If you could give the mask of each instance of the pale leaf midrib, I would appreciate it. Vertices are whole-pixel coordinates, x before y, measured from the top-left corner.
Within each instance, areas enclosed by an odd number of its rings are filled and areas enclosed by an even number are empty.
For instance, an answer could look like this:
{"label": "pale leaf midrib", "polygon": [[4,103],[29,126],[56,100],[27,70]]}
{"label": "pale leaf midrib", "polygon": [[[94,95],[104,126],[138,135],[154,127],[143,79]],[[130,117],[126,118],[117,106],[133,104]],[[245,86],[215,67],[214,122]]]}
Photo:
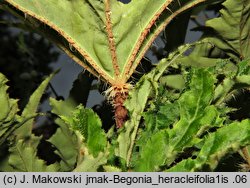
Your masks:
{"label": "pale leaf midrib", "polygon": [[150,47],[153,42],[157,37],[165,28],[176,16],[190,8],[194,7],[194,6],[209,0],[198,0],[195,2],[190,3],[186,5],[185,5],[179,9],[175,11],[175,12],[159,25],[155,31],[155,32],[149,39],[145,39],[147,40],[145,44],[145,45],[140,46],[140,48],[137,54],[136,58],[131,67],[129,71],[126,75],[124,74],[126,76],[126,80],[128,80],[130,78],[138,64],[139,64],[141,60],[146,53],[147,51]]}
{"label": "pale leaf midrib", "polygon": [[144,29],[141,33],[141,34],[137,40],[131,53],[130,52],[130,57],[129,57],[127,62],[125,63],[125,67],[123,71],[123,75],[122,77],[126,79],[127,82],[126,76],[127,78],[128,73],[131,71],[131,67],[133,67],[133,64],[135,60],[140,48],[144,41],[144,40],[150,31],[150,29],[157,19],[166,8],[167,10],[168,5],[172,3],[175,0],[167,0],[155,13]]}
{"label": "pale leaf midrib", "polygon": [[111,14],[110,4],[110,0],[104,0],[105,8],[106,24],[105,22],[106,27],[105,27],[107,32],[109,47],[111,55],[112,63],[114,69],[115,77],[117,78],[120,74],[120,69],[118,63],[116,50],[116,46],[112,29]]}

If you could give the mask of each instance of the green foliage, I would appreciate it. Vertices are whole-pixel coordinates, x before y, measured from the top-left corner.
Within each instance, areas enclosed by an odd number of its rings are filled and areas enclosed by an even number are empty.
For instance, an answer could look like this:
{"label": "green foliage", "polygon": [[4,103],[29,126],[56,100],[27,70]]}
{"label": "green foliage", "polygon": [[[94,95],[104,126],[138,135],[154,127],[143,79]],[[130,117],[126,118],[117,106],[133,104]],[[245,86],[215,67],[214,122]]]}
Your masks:
{"label": "green foliage", "polygon": [[59,119],[55,121],[60,127],[59,127],[54,135],[48,140],[56,149],[55,153],[61,158],[60,165],[60,171],[68,171],[73,170],[75,164],[77,159],[78,151],[78,145],[77,138],[76,136],[62,120]]}
{"label": "green foliage", "polygon": [[[206,23],[205,33],[201,41],[181,46],[162,60],[147,74],[143,75],[130,92],[124,104],[128,111],[128,119],[123,127],[116,131],[113,126],[106,132],[102,129],[105,125],[93,110],[85,108],[82,104],[78,105],[82,100],[74,100],[73,94],[76,90],[76,84],[69,98],[65,100],[50,99],[51,111],[55,117],[55,122],[58,126],[56,132],[47,140],[52,146],[58,160],[50,164],[39,158],[37,147],[41,141],[41,137],[35,136],[32,132],[35,117],[39,115],[36,111],[43,92],[53,75],[47,78],[38,88],[30,98],[29,102],[22,113],[18,115],[17,101],[10,98],[7,93],[6,78],[0,74],[0,103],[3,107],[0,114],[0,146],[7,149],[4,154],[0,154],[1,159],[0,166],[1,171],[101,171],[113,172],[130,171],[214,171],[223,157],[240,151],[244,160],[249,164],[250,122],[248,116],[238,120],[229,116],[236,111],[230,105],[234,100],[234,96],[243,90],[248,91],[250,85],[249,46],[249,0],[226,0],[223,4],[220,17],[211,20]],[[156,36],[158,32],[178,14],[202,2],[198,0],[188,0],[178,5],[178,1],[133,1],[126,5],[115,0],[97,1],[69,1],[63,0],[55,9],[54,5],[55,1],[37,1],[5,0],[4,7],[22,16],[14,7],[26,14],[27,21],[37,25],[37,29],[45,33],[77,61],[82,63],[92,73],[101,77],[112,85],[112,80],[126,82],[134,70],[145,50]],[[168,6],[172,2],[173,13],[164,11]],[[184,56],[191,47],[195,47],[190,55]],[[44,29],[40,22],[52,27]],[[61,34],[55,38],[53,29]],[[85,81],[90,88],[92,79]],[[62,23],[61,16],[62,12],[66,16]],[[65,46],[65,41],[69,42],[71,46]],[[90,90],[81,88],[87,94]],[[178,82],[177,86],[171,82]],[[145,16],[139,16],[144,12]],[[83,61],[84,57],[88,62]]]}
{"label": "green foliage", "polygon": [[15,133],[17,137],[17,139],[22,138],[26,139],[32,135],[32,130],[34,122],[34,117],[38,115],[37,114],[36,112],[42,96],[50,81],[54,75],[55,74],[51,74],[48,78],[44,80],[31,96],[28,103],[24,109],[22,113],[19,121],[25,121],[25,120],[30,118],[30,120],[25,123],[19,128],[15,131]]}
{"label": "green foliage", "polygon": [[107,166],[103,166],[105,172],[122,172],[122,170],[116,167],[109,165],[105,165]]}
{"label": "green foliage", "polygon": [[129,94],[128,100],[125,103],[126,108],[129,110],[131,119],[126,122],[124,126],[125,130],[120,132],[118,138],[119,147],[116,151],[116,155],[117,155],[126,160],[128,166],[131,157],[131,153],[134,146],[134,142],[137,135],[137,133],[142,114],[146,106],[149,97],[152,92],[157,92],[157,82],[167,68],[177,60],[180,57],[190,48],[190,45],[180,46],[176,52],[171,53],[167,59],[163,59],[157,66],[156,68],[146,75],[144,75],[136,85],[135,87]]}
{"label": "green foliage", "polygon": [[[179,94],[174,99],[169,97],[158,81],[159,75],[166,70],[161,68],[170,66],[172,61],[177,61],[180,56],[184,54],[179,51],[171,55],[172,59],[165,59],[150,73],[144,76],[131,93],[126,105],[134,110],[129,112],[133,114],[137,112],[137,121],[128,120],[124,128],[117,133],[111,132],[105,133],[102,128],[102,124],[98,116],[92,110],[87,109],[80,105],[76,108],[68,107],[68,112],[63,110],[69,103],[67,101],[57,101],[51,98],[52,112],[58,116],[56,122],[59,126],[56,132],[48,141],[53,144],[56,153],[61,159],[60,163],[55,163],[47,166],[45,162],[37,157],[36,148],[39,138],[31,135],[28,140],[25,136],[18,140],[14,140],[10,146],[7,163],[10,165],[2,167],[16,171],[123,171],[131,169],[135,171],[193,171],[214,170],[222,157],[229,153],[233,153],[250,144],[250,124],[249,120],[231,122],[226,115],[227,111],[221,109],[221,103],[213,104],[217,82],[216,75],[223,74],[224,69],[220,66],[209,68],[193,68],[187,72],[184,77],[186,85]],[[230,78],[226,78],[233,80],[239,76],[247,76],[249,72],[249,65],[243,61],[238,66],[238,71],[233,71]],[[109,159],[115,157],[120,158],[120,165]],[[37,89],[39,90],[44,87],[50,78],[49,78]],[[143,124],[138,123],[142,116],[145,120]],[[137,101],[136,109],[131,101]],[[234,82],[233,88],[237,89],[237,82]],[[124,167],[122,164],[124,159],[126,162]],[[147,85],[147,90],[142,89]],[[116,152],[111,152],[113,147]],[[217,131],[209,133],[213,129]],[[109,140],[117,138],[116,141]],[[137,127],[132,127],[131,123]],[[125,140],[125,138],[130,138],[130,140]],[[22,161],[24,158],[29,160]],[[141,97],[146,94],[145,98]],[[151,96],[152,100],[148,101]],[[179,49],[187,49],[187,47]],[[148,104],[148,106],[142,106]]]}
{"label": "green foliage", "polygon": [[7,93],[8,86],[6,85],[5,85],[8,80],[6,79],[4,75],[0,74],[0,104],[1,108],[0,119],[0,147],[6,138],[6,135],[8,135],[14,130],[12,129],[18,127],[18,126],[15,119],[16,114],[18,111],[17,100],[11,99],[10,99],[8,94]]}
{"label": "green foliage", "polygon": [[135,163],[135,171],[147,171],[145,172],[154,171],[159,171],[159,166],[165,165],[166,157],[167,156],[169,151],[168,142],[169,138],[168,133],[164,130],[160,130],[160,131],[150,136],[147,141],[145,145],[140,147],[140,153],[139,157],[138,162]]}
{"label": "green foliage", "polygon": [[75,112],[69,117],[63,116],[61,117],[65,122],[69,124],[74,131],[79,131],[84,138],[84,142],[85,142],[91,154],[96,157],[97,156],[99,152],[104,151],[105,148],[107,144],[106,136],[104,132],[101,128],[101,121],[97,115],[90,109],[85,109],[81,106],[79,106]]}
{"label": "green foliage", "polygon": [[[37,110],[41,97],[49,82],[55,74],[51,74],[47,79],[46,78],[32,95],[28,103],[20,116],[17,113],[18,109],[17,100],[10,99],[7,93],[7,88],[8,88],[5,84],[7,80],[4,75],[0,74],[0,92],[0,100],[5,100],[5,102],[1,102],[3,106],[0,114],[4,114],[0,123],[1,136],[0,139],[0,146],[5,147],[7,144],[9,147],[9,152],[2,156],[3,160],[0,165],[0,169],[4,171],[4,170],[8,169],[8,171],[16,170],[21,171],[27,171],[48,170],[55,170],[56,165],[47,168],[43,161],[38,159],[35,155],[36,155],[37,150],[36,148],[39,142],[40,138],[33,135],[31,130],[32,130],[35,117],[38,116]],[[30,159],[30,161],[27,161],[27,164],[22,164],[25,158],[25,161]],[[36,161],[38,162],[37,166],[35,165]],[[28,148],[24,150],[23,148]],[[23,152],[19,151],[23,150]]]}
{"label": "green foliage", "polygon": [[[0,120],[1,139],[3,138],[5,134],[14,133],[17,138],[28,139],[27,137],[31,137],[32,133],[31,131],[34,122],[34,118],[38,115],[37,112],[36,112],[41,98],[45,89],[46,89],[47,85],[54,75],[55,74],[53,74],[43,81],[43,82],[32,95],[29,102],[26,106],[21,115],[20,116],[17,114],[18,110],[17,100],[12,99],[8,96],[7,92],[8,86],[5,85],[7,81],[7,80],[4,75],[0,74],[0,79],[1,83],[0,88],[0,101],[2,109],[1,110],[1,122]],[[0,143],[4,142],[3,141],[2,139]]]}
{"label": "green foliage", "polygon": [[[55,153],[60,156],[61,159],[60,164],[60,170],[63,171],[68,171],[73,170],[75,164],[77,159],[78,153],[78,140],[76,134],[66,125],[62,119],[56,119],[55,121],[59,126],[57,129],[56,133],[48,140],[56,149]],[[56,99],[51,99],[50,102],[52,109],[52,113],[59,115],[63,115],[66,114],[70,115],[70,112],[74,109],[67,102],[59,101],[54,100]]]}
{"label": "green foliage", "polygon": [[207,21],[205,29],[203,27],[204,32],[202,40],[208,42],[203,45],[196,46],[191,55],[182,59],[181,63],[188,65],[205,66],[213,66],[218,63],[222,59],[230,57],[236,62],[249,59],[250,43],[250,0],[237,0],[239,1],[232,0],[228,0],[223,3],[223,7],[220,11],[221,16]]}
{"label": "green foliage", "polygon": [[209,41],[214,44],[218,48],[226,52],[230,57],[238,59],[246,59],[250,58],[249,52],[250,50],[250,17],[249,19],[250,13],[250,0],[242,0],[238,1],[232,0],[228,0],[223,3],[223,8],[220,12],[221,16],[219,18],[215,18],[211,20],[207,21],[206,26],[211,27],[218,36],[209,38]]}
{"label": "green foliage", "polygon": [[[226,108],[223,111],[220,104],[213,104],[213,100],[215,93],[215,87],[217,81],[214,77],[218,74],[223,74],[225,69],[221,69],[217,67],[198,69],[193,68],[185,78],[187,84],[179,98],[169,100],[164,90],[162,94],[160,87],[156,87],[159,91],[154,102],[152,101],[148,111],[144,115],[145,121],[145,125],[141,127],[137,134],[138,139],[134,141],[138,151],[133,149],[131,167],[138,171],[159,171],[172,166],[171,171],[181,171],[214,170],[221,158],[229,153],[235,152],[244,146],[249,144],[249,131],[250,125],[248,120],[241,122],[229,123],[228,118],[225,113],[227,113]],[[248,65],[244,62],[239,64],[238,73],[232,72],[232,76],[230,81],[234,83],[232,88],[240,89],[236,87],[237,83],[233,80],[244,70],[248,70]],[[170,118],[164,118],[163,109],[169,109],[171,106],[173,110],[165,111],[165,116]],[[236,135],[240,136],[241,129],[244,133],[240,140]],[[182,160],[182,155],[185,159],[187,150],[189,159]],[[214,133],[208,133],[214,129],[218,130]],[[181,162],[174,165],[176,160],[181,160]],[[135,93],[139,93],[138,88],[135,88]],[[195,160],[190,158],[198,156]],[[245,71],[244,75],[248,74],[248,71]],[[237,130],[237,126],[242,128]],[[163,100],[162,104],[158,103]],[[231,133],[226,131],[234,131]],[[221,72],[216,71],[221,70]]]}
{"label": "green foliage", "polygon": [[[68,107],[69,109],[68,101],[57,101],[51,98],[51,103],[53,110],[51,111],[61,117],[55,121],[61,126],[57,130],[57,131],[49,140],[54,146],[56,148],[56,152],[62,159],[60,163],[62,171],[69,171],[74,169],[74,171],[96,171],[101,164],[105,164],[107,160],[107,140],[106,135],[101,127],[101,122],[99,118],[93,111],[89,109],[85,109],[80,105],[70,113],[66,113],[63,109]],[[70,112],[70,110],[66,111]]]}
{"label": "green foliage", "polygon": [[27,146],[23,140],[18,140],[15,144],[14,146],[9,149],[10,153],[9,161],[9,165],[13,167],[14,171],[29,172],[47,172],[58,171],[58,165],[56,164],[51,165],[47,166],[43,160],[39,159],[36,155],[36,151],[35,147]]}
{"label": "green foliage", "polygon": [[195,171],[201,171],[204,166],[206,170],[214,170],[218,164],[219,161],[226,153],[238,151],[241,147],[245,145],[249,145],[250,122],[249,120],[245,120],[241,122],[235,122],[218,130],[214,133],[210,134],[204,139],[204,143],[196,159],[186,159],[182,161],[167,171],[188,171],[186,172]]}
{"label": "green foliage", "polygon": [[[140,142],[139,147],[142,152],[137,161],[143,160],[145,164],[139,162],[139,168],[143,169],[143,171],[152,171],[159,168],[160,166],[172,164],[178,155],[182,153],[185,149],[194,146],[200,142],[199,136],[208,128],[214,126],[218,126],[222,122],[219,117],[219,113],[215,107],[210,104],[213,97],[214,77],[209,71],[201,69],[195,70],[191,74],[192,77],[190,83],[187,88],[188,88],[180,97],[177,101],[169,102],[160,106],[154,104],[150,111],[145,114],[145,125],[147,132],[141,135],[139,142]],[[158,138],[159,131],[166,136],[156,143],[162,143],[162,145],[157,147],[158,149],[162,147],[165,154],[161,156],[161,160],[155,160],[156,155],[150,155],[149,153],[145,156],[144,152],[145,148],[150,148],[155,150],[155,142],[150,141],[155,137]],[[173,107],[173,111],[166,111],[168,118],[162,118],[161,112],[159,113],[158,109],[154,109],[154,107],[162,109],[172,107]],[[156,117],[151,121],[147,121],[152,115]],[[161,120],[160,125],[166,125],[164,126],[159,126],[159,121],[154,121],[154,119]],[[152,163],[155,165],[145,165]],[[173,128],[169,128],[171,124]],[[178,104],[178,109],[175,105]],[[144,158],[148,160],[145,162]],[[146,142],[146,145],[142,144]]]}

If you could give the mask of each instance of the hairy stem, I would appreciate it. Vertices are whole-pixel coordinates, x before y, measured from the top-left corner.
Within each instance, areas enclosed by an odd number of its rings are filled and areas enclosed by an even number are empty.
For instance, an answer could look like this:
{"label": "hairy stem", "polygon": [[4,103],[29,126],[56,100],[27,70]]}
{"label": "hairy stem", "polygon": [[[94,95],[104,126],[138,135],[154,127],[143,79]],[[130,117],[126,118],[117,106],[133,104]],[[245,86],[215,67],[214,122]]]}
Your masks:
{"label": "hairy stem", "polygon": [[119,67],[117,59],[116,48],[113,34],[112,30],[111,13],[112,15],[110,8],[110,0],[105,0],[105,8],[106,24],[106,28],[108,37],[109,45],[110,50],[112,58],[112,62],[116,77],[117,77],[121,74],[120,73]]}

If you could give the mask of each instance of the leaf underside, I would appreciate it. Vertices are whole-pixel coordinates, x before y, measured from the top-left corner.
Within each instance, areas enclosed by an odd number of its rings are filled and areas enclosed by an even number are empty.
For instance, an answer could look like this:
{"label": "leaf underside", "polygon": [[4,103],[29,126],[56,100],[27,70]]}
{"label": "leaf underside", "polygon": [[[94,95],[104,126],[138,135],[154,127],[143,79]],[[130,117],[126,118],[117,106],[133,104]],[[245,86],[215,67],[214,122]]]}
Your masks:
{"label": "leaf underside", "polygon": [[[186,10],[206,1],[206,0],[139,0],[124,4],[116,0],[76,0],[72,1],[64,0],[46,0],[42,1],[38,0],[29,1],[17,0],[4,0],[9,5],[8,8],[14,10],[37,30],[45,34],[77,62],[96,76],[100,77],[113,85],[125,84],[146,52],[150,45],[156,37],[174,17]],[[44,28],[44,24],[48,26]],[[207,0],[209,2],[214,0]]]}

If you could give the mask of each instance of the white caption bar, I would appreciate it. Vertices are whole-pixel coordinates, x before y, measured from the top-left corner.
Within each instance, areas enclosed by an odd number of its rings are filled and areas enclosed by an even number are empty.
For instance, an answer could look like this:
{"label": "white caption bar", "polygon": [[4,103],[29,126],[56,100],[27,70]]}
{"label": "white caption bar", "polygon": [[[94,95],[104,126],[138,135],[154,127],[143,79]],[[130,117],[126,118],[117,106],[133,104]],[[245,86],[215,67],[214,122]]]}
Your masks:
{"label": "white caption bar", "polygon": [[250,173],[235,173],[231,172],[221,173],[207,173],[203,172],[199,173],[131,173],[74,173],[67,172],[45,173],[30,173],[10,173],[0,172],[0,188],[23,188],[21,187],[29,188],[45,188],[53,188],[57,186],[61,188],[68,188],[69,186],[73,188],[85,188],[97,187],[102,186],[103,188],[132,187],[141,187],[145,188],[150,187],[150,188],[155,187],[162,187],[166,188],[168,185],[172,188],[176,188],[185,186],[185,188],[191,188],[203,186],[201,188],[214,186],[222,188],[226,188],[231,185],[236,186],[240,188],[250,187]]}

